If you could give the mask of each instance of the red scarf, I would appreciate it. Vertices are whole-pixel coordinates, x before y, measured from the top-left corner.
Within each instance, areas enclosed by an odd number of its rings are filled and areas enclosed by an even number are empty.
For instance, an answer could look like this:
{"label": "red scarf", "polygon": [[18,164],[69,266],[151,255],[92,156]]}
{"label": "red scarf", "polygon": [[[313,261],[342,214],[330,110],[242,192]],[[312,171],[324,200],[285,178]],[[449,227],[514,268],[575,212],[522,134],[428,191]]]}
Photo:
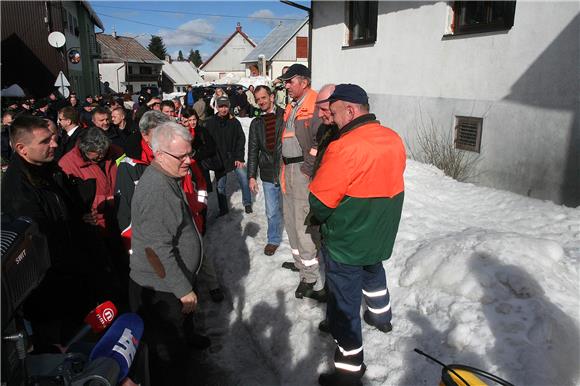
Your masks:
{"label": "red scarf", "polygon": [[152,150],[146,141],[142,138],[141,143],[142,148],[141,161],[149,165],[153,160],[154,158],[154,154]]}
{"label": "red scarf", "polygon": [[182,179],[182,188],[185,194],[185,196],[189,204],[192,215],[198,229],[203,236],[205,234],[203,212],[207,205],[199,200],[198,190],[205,190],[207,189],[204,177],[198,165],[192,160],[189,173]]}

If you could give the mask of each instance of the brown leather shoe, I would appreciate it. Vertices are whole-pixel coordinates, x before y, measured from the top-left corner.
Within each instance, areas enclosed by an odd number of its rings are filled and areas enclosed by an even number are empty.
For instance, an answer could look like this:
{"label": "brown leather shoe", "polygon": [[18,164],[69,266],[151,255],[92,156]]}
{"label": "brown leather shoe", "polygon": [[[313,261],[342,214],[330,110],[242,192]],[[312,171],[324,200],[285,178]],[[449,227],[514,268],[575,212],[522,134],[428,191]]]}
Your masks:
{"label": "brown leather shoe", "polygon": [[277,245],[271,244],[267,244],[264,249],[264,254],[268,256],[272,256],[276,251],[279,246]]}

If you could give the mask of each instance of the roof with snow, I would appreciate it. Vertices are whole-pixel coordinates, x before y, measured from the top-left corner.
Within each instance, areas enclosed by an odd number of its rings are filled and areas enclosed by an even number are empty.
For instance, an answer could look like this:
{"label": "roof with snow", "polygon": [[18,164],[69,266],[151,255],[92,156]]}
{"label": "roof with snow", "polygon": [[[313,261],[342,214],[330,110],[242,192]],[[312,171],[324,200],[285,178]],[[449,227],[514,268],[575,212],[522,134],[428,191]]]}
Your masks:
{"label": "roof with snow", "polygon": [[203,69],[229,42],[238,34],[239,34],[245,39],[254,47],[256,47],[256,43],[246,34],[243,32],[240,23],[238,23],[236,29],[232,35],[227,39],[222,44],[205,62],[201,64],[200,69]]}
{"label": "roof with snow", "polygon": [[203,83],[204,81],[198,73],[197,69],[191,62],[187,61],[163,61],[163,65],[162,69],[164,76],[166,76],[176,85],[185,85]]}
{"label": "roof with snow", "polygon": [[259,55],[264,55],[267,61],[271,61],[274,57],[308,21],[308,17],[302,20],[282,22],[271,31],[246,57],[241,63],[256,62],[259,60]]}
{"label": "roof with snow", "polygon": [[101,62],[105,63],[124,62],[131,62],[155,64],[163,64],[163,61],[158,58],[135,39],[131,37],[127,37],[116,35],[116,36],[104,34],[96,34],[97,40],[101,47]]}
{"label": "roof with snow", "polygon": [[95,25],[99,27],[100,29],[104,31],[104,27],[102,22],[88,1],[81,1],[81,3],[85,9],[86,9]]}

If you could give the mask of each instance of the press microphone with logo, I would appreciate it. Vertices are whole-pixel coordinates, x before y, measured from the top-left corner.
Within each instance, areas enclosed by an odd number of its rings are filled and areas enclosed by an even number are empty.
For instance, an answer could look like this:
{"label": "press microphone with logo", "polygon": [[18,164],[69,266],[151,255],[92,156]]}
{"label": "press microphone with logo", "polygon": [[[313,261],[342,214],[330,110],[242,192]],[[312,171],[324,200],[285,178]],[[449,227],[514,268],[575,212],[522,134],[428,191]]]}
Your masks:
{"label": "press microphone with logo", "polygon": [[87,334],[91,331],[95,333],[100,333],[109,327],[117,315],[117,310],[114,304],[110,301],[106,301],[88,313],[84,320],[85,324],[79,332],[72,338],[68,341],[65,347],[69,347],[73,344],[79,341]]}
{"label": "press microphone with logo", "polygon": [[97,343],[90,354],[89,360],[94,361],[100,358],[105,358],[111,363],[115,362],[119,369],[117,383],[126,378],[135,357],[144,328],[143,320],[136,313],[126,313],[119,316]]}

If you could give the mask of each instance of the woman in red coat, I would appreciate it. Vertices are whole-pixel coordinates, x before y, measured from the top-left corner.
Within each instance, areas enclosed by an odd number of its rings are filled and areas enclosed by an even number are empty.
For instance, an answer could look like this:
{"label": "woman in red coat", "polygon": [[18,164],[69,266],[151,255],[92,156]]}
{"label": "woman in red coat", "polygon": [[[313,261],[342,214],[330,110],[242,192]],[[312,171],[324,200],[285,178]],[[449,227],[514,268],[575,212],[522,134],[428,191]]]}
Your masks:
{"label": "woman in red coat", "polygon": [[114,191],[117,172],[117,166],[116,161],[123,153],[122,149],[112,144],[110,140],[101,129],[94,127],[84,131],[75,147],[61,158],[58,164],[67,175],[77,181],[76,185],[83,197],[87,199],[86,206],[87,213],[82,218],[88,224],[84,232],[84,241],[90,246],[92,251],[90,260],[93,264],[91,280],[91,287],[95,290],[95,295],[99,301],[112,300],[116,303],[118,308],[123,307],[127,300],[126,295],[128,275],[128,257],[122,246],[115,214]]}
{"label": "woman in red coat", "polygon": [[59,165],[66,174],[84,180],[94,179],[96,183],[96,190],[91,209],[91,215],[86,218],[92,217],[92,222],[103,230],[114,231],[111,221],[114,217],[114,192],[117,170],[116,160],[123,154],[122,149],[112,144],[105,134],[101,129],[94,127],[87,130],[80,139],[78,144],[68,153],[61,158]]}

